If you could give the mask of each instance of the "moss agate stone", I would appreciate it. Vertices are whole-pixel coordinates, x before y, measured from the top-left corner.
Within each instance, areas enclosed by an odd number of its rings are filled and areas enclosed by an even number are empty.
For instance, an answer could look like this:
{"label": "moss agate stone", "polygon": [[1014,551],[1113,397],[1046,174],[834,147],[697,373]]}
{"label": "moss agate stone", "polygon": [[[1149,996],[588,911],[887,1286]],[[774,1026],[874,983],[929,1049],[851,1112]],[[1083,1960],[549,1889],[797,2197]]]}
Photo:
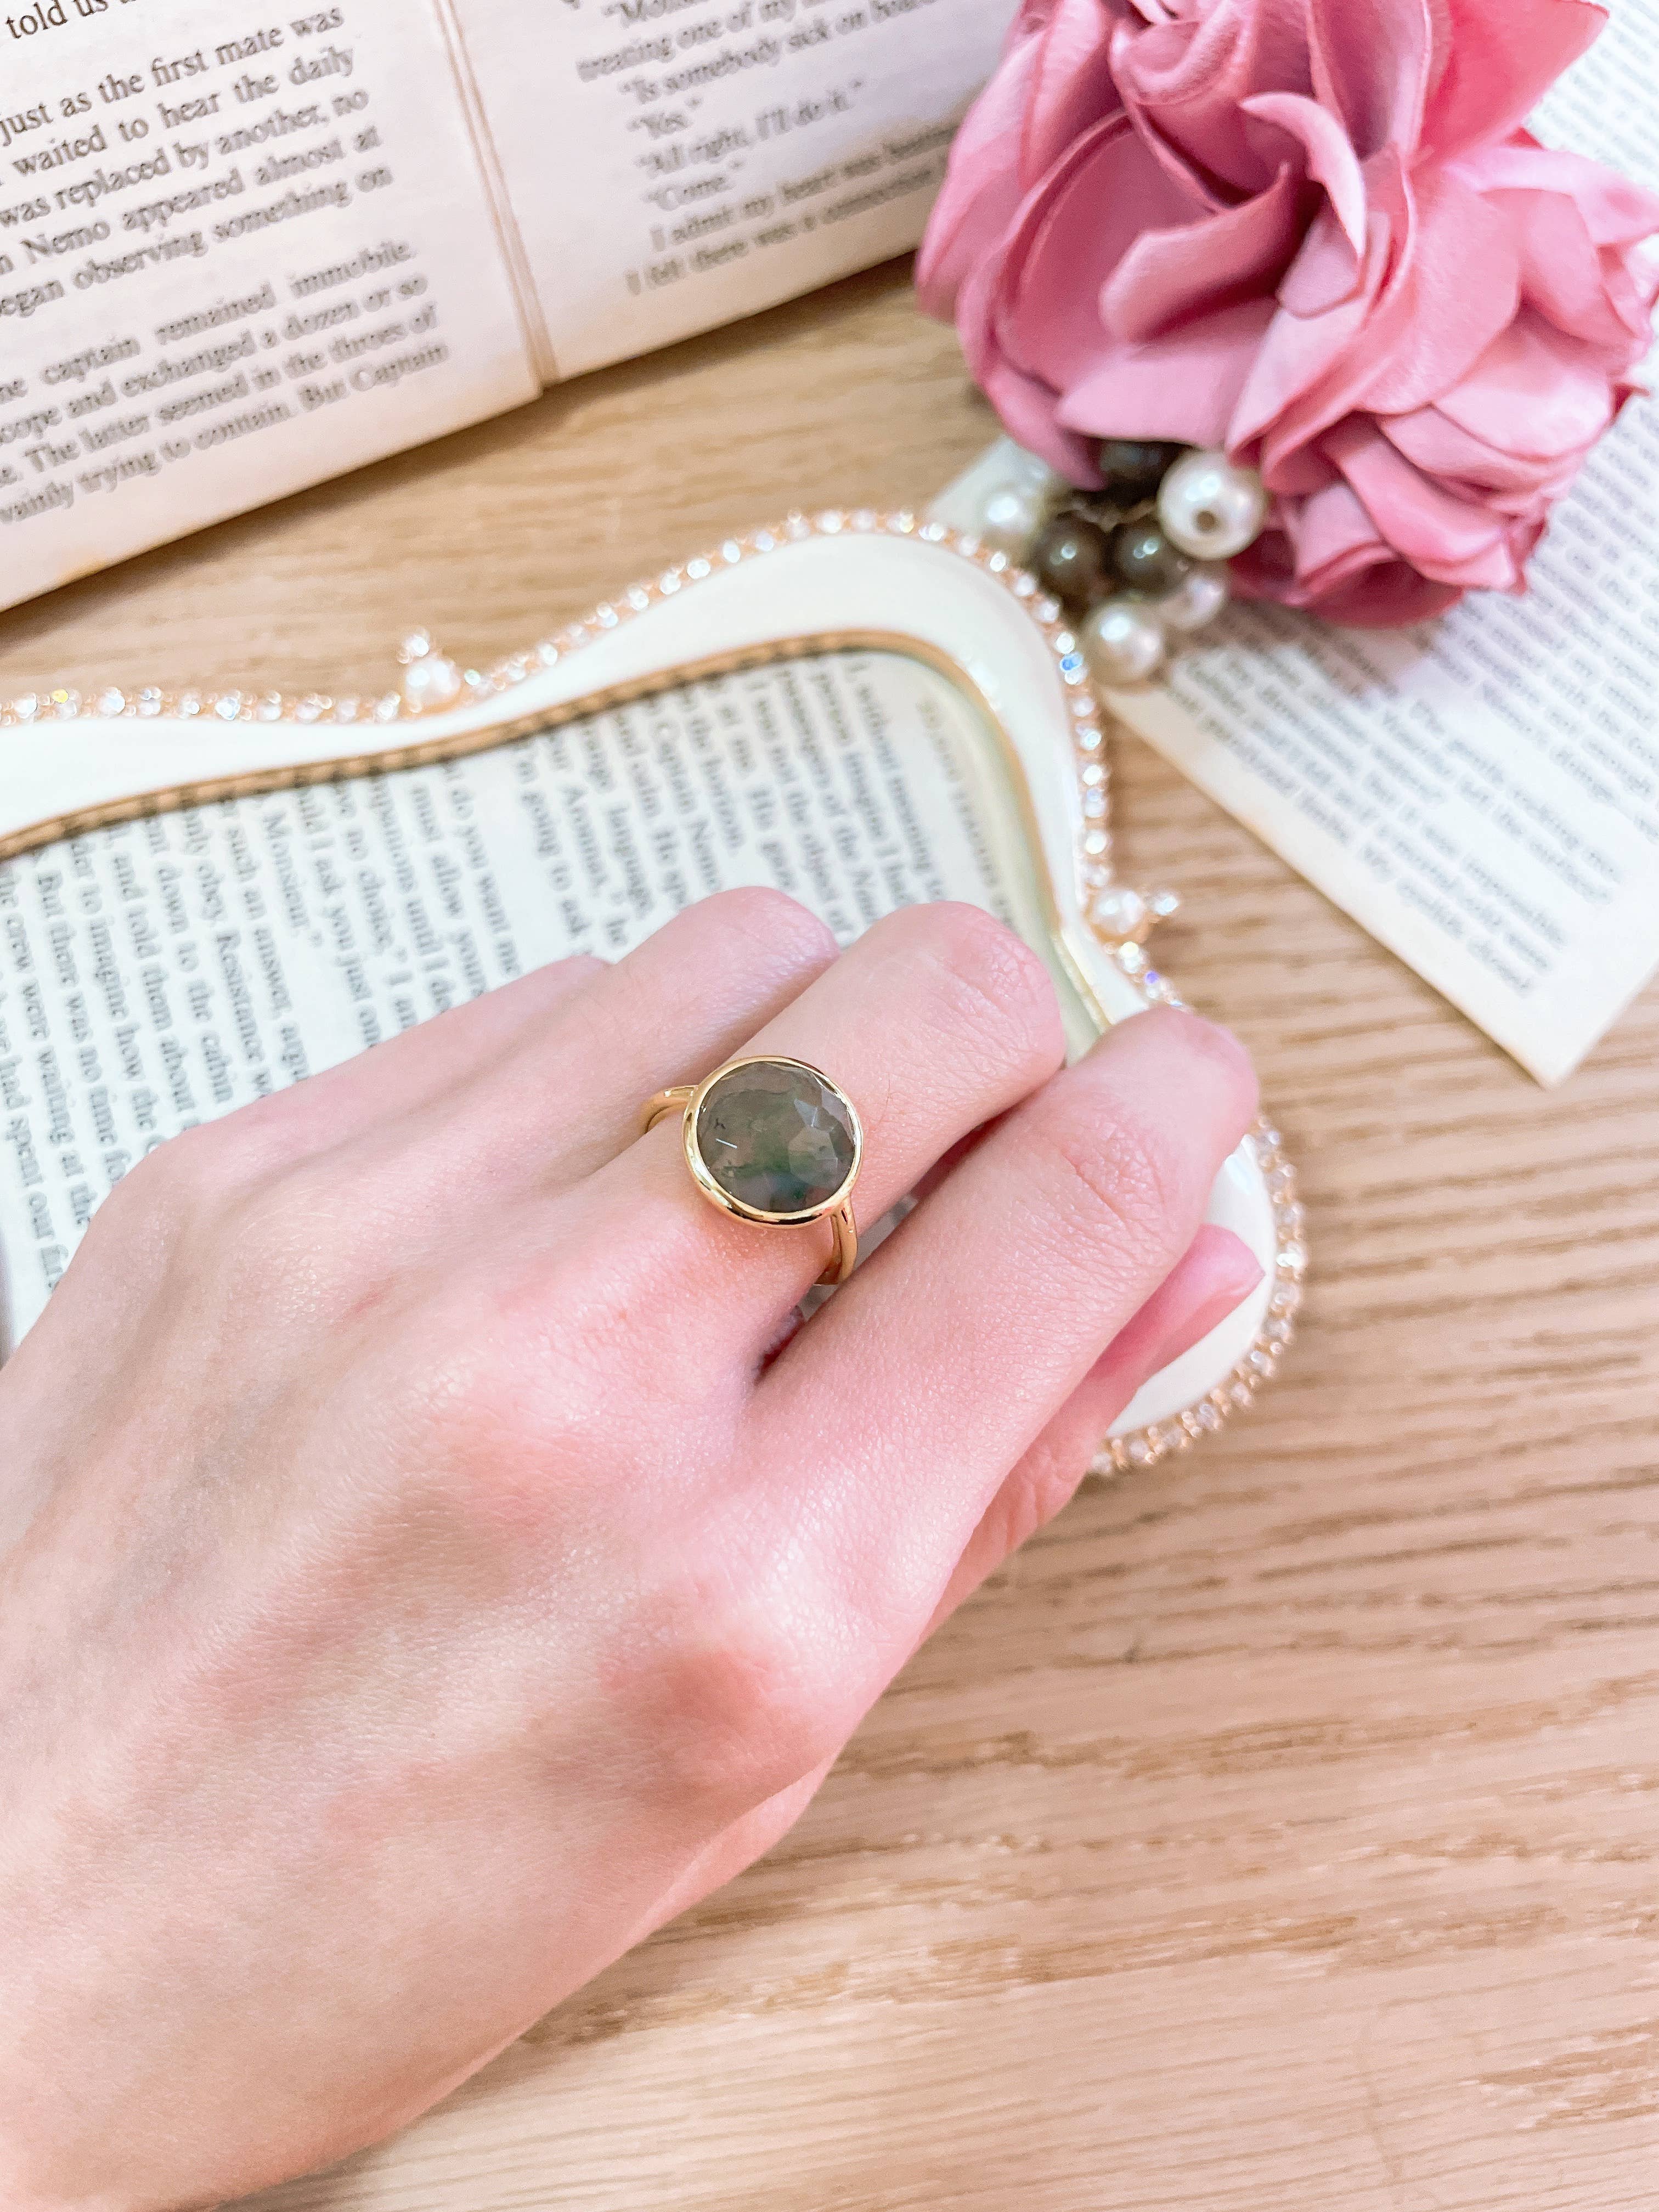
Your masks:
{"label": "moss agate stone", "polygon": [[808,1218],[827,1208],[842,1194],[854,1168],[858,1144],[852,1110],[835,1085],[805,1067],[787,1061],[757,1061],[734,1069],[715,1081],[703,1098],[695,1123],[694,1141],[702,1163],[719,1188],[744,1208],[760,1213]]}

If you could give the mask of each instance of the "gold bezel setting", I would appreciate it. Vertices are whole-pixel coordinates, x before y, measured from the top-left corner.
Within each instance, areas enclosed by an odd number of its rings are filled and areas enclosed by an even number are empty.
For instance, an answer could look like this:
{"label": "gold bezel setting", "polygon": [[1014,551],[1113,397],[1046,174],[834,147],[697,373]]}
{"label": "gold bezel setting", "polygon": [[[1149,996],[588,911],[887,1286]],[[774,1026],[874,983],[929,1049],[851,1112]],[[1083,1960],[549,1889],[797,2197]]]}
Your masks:
{"label": "gold bezel setting", "polygon": [[[742,1056],[722,1066],[696,1086],[684,1111],[683,1145],[687,1164],[700,1191],[715,1206],[734,1218],[763,1225],[783,1227],[806,1226],[835,1214],[850,1199],[861,1168],[864,1146],[863,1126],[853,1102],[839,1084],[817,1066],[792,1056],[767,1054]],[[853,1163],[842,1182],[830,1198],[802,1212],[776,1212],[751,1206],[726,1190],[717,1180],[702,1150],[699,1127],[702,1109],[714,1089],[728,1077],[746,1067],[782,1067],[799,1071],[830,1090],[848,1112],[854,1144]]]}
{"label": "gold bezel setting", "polygon": [[[632,586],[539,643],[482,672],[449,660],[424,630],[411,631],[398,652],[404,673],[400,689],[375,695],[288,695],[269,690],[106,687],[88,696],[66,687],[0,702],[0,731],[40,727],[82,719],[142,723],[161,718],[198,721],[204,733],[233,723],[408,731],[407,744],[377,738],[374,750],[280,774],[216,779],[206,774],[190,793],[149,793],[76,817],[46,822],[0,841],[0,863],[64,836],[156,811],[163,805],[398,769],[509,743],[522,731],[502,726],[471,738],[422,742],[417,733],[422,717],[502,696],[702,580],[810,538],[878,534],[926,543],[998,579],[1042,634],[1065,688],[1084,826],[1076,865],[1090,931],[1117,968],[1150,1004],[1183,1005],[1169,977],[1149,964],[1141,929],[1127,932],[1112,866],[1109,768],[1103,722],[1078,640],[1062,605],[1006,553],[914,512],[858,509],[790,514],[781,524],[727,538],[716,548]],[[1101,1475],[1150,1467],[1220,1429],[1276,1372],[1293,1338],[1309,1261],[1294,1169],[1279,1132],[1263,1119],[1248,1138],[1266,1183],[1274,1224],[1273,1278],[1266,1316],[1251,1345],[1223,1380],[1182,1412],[1103,1444],[1091,1468]],[[608,702],[603,694],[560,708],[548,721],[573,720]],[[854,641],[827,636],[792,640],[794,649],[830,651]],[[629,684],[615,696],[641,696],[686,673],[668,667],[649,686]],[[743,665],[772,656],[742,654]],[[901,650],[896,635],[880,642]]]}

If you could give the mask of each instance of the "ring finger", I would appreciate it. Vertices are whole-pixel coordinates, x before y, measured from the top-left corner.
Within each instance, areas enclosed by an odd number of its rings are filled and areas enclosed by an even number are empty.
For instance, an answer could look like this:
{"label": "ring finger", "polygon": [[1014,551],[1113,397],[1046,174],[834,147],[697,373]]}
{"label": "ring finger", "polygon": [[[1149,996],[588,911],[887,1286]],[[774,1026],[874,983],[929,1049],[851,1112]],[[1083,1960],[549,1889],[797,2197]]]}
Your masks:
{"label": "ring finger", "polygon": [[[1054,988],[1036,956],[993,917],[972,907],[934,904],[904,909],[878,924],[742,1048],[741,1056],[791,1058],[823,1071],[854,1105],[863,1125],[863,1163],[852,1197],[858,1221],[866,1230],[910,1190],[940,1157],[973,1131],[1018,1103],[1060,1067],[1065,1049]],[[650,1295],[673,1315],[673,1336],[700,1362],[712,1331],[726,1348],[756,1360],[775,1339],[779,1323],[823,1269],[833,1248],[826,1223],[782,1231],[726,1217],[700,1193],[687,1170],[680,1116],[675,1115],[574,1194],[560,1229],[565,1252],[586,1242],[602,1257],[613,1296]],[[696,1297],[665,1299],[670,1286],[695,1284]],[[712,1072],[694,1066],[679,1071],[686,1083]]]}

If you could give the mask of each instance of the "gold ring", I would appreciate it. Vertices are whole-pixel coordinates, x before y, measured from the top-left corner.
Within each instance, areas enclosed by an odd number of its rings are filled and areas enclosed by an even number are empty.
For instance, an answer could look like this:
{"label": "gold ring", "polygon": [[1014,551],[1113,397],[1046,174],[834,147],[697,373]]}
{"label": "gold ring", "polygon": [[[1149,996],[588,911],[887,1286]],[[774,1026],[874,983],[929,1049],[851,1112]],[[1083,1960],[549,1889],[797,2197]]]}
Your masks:
{"label": "gold ring", "polygon": [[760,1055],[729,1062],[698,1085],[671,1087],[655,1094],[640,1111],[642,1134],[674,1113],[682,1115],[684,1156],[696,1187],[711,1204],[734,1218],[769,1226],[797,1227],[829,1218],[834,1233],[834,1255],[818,1281],[829,1286],[846,1282],[856,1264],[859,1241],[851,1195],[862,1164],[863,1136],[858,1113],[844,1092],[823,1073],[799,1060]]}

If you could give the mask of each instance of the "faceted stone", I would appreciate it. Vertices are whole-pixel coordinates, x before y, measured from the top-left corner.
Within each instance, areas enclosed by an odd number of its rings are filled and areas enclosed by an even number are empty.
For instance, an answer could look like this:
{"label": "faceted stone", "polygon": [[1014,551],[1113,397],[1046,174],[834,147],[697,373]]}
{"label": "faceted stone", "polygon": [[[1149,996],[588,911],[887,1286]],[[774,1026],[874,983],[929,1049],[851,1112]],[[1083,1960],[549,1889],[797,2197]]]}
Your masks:
{"label": "faceted stone", "polygon": [[720,1188],[740,1204],[757,1212],[790,1216],[809,1214],[827,1206],[844,1189],[857,1152],[851,1109],[834,1086],[804,1067],[781,1061],[761,1061],[735,1069],[712,1085],[698,1113],[695,1139],[702,1160]]}

